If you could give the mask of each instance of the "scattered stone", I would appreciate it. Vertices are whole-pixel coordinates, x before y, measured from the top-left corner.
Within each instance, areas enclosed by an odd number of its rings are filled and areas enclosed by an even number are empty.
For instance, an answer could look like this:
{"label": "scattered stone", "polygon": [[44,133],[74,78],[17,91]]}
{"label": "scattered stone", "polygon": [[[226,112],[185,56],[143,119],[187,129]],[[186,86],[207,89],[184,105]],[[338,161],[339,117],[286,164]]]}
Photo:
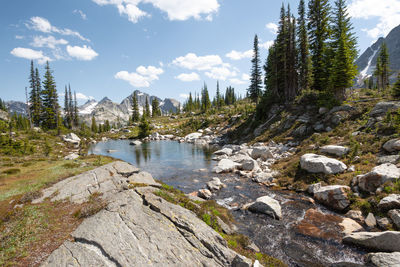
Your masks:
{"label": "scattered stone", "polygon": [[346,170],[347,166],[342,162],[335,159],[329,158],[324,156],[313,154],[306,154],[301,157],[300,162],[301,168],[309,172],[314,173],[318,173],[333,174],[340,173]]}
{"label": "scattered stone", "polygon": [[147,172],[140,172],[130,176],[128,179],[131,184],[144,184],[152,186],[161,187],[161,185],[155,181],[151,174]]}
{"label": "scattered stone", "polygon": [[390,195],[384,198],[379,202],[378,207],[380,209],[386,210],[395,209],[400,209],[400,194],[390,194]]}
{"label": "scattered stone", "polygon": [[260,183],[269,184],[267,183],[272,183],[274,180],[274,172],[262,172],[255,174],[252,180],[255,182]]}
{"label": "scattered stone", "polygon": [[380,229],[384,230],[388,230],[391,224],[391,222],[388,217],[384,217],[382,218],[377,218],[377,224]]}
{"label": "scattered stone", "polygon": [[342,211],[343,210],[347,208],[350,204],[347,194],[350,190],[350,187],[341,185],[332,185],[330,186],[325,186],[314,192],[314,198],[319,202],[323,204],[336,210]]}
{"label": "scattered stone", "polygon": [[202,135],[202,133],[193,133],[186,135],[184,138],[186,142],[191,143],[189,142],[194,142],[194,140],[200,138]]}
{"label": "scattered stone", "polygon": [[229,156],[232,155],[232,151],[233,153],[232,149],[228,148],[224,148],[215,152],[214,153],[214,154],[219,156],[221,155],[225,155]]}
{"label": "scattered stone", "polygon": [[251,155],[251,157],[256,160],[256,159],[260,158],[264,160],[266,160],[274,157],[270,150],[267,146],[256,146],[255,148],[254,146]]}
{"label": "scattered stone", "polygon": [[340,146],[334,145],[329,145],[321,147],[320,151],[323,153],[325,153],[338,156],[341,157],[345,155],[349,152],[349,148],[347,147]]}
{"label": "scattered stone", "polygon": [[400,176],[400,171],[395,165],[391,164],[383,164],[373,168],[372,171],[366,174],[357,176],[357,183],[360,189],[367,192],[375,192],[377,188],[378,188],[383,184],[387,182],[393,182],[397,180]]}
{"label": "scattered stone", "polygon": [[309,194],[314,195],[315,192],[319,190],[322,186],[321,182],[318,183],[309,185],[307,189],[307,191]]}
{"label": "scattered stone", "polygon": [[377,267],[396,267],[400,266],[400,253],[398,252],[394,252],[392,253],[369,253],[367,257],[367,262]]}
{"label": "scattered stone", "polygon": [[355,172],[356,170],[355,166],[353,165],[351,165],[348,169],[347,171],[350,172]]}
{"label": "scattered stone", "polygon": [[390,231],[386,231],[384,232],[359,232],[348,235],[343,238],[343,242],[361,246],[378,251],[396,252],[400,252],[400,232]]}
{"label": "scattered stone", "polygon": [[364,229],[362,226],[352,219],[348,218],[344,218],[342,222],[338,224],[343,228],[343,230],[342,232],[346,235],[350,234],[354,232],[363,230]]}
{"label": "scattered stone", "polygon": [[400,158],[400,155],[390,155],[388,156],[384,156],[378,157],[378,164],[382,164],[387,163],[395,164]]}
{"label": "scattered stone", "polygon": [[268,196],[264,196],[256,199],[256,200],[252,205],[248,207],[249,210],[254,212],[267,214],[268,215],[275,219],[279,219],[278,220],[282,218],[281,207],[278,201]]}
{"label": "scattered stone", "polygon": [[367,217],[365,219],[365,223],[368,227],[372,227],[370,228],[376,227],[377,223],[375,217],[372,213],[369,213]]}
{"label": "scattered stone", "polygon": [[237,227],[232,227],[227,224],[221,219],[217,216],[216,215],[218,225],[220,226],[222,231],[226,234],[231,235],[235,233],[237,229],[235,228]]}
{"label": "scattered stone", "polygon": [[246,246],[246,250],[247,249],[251,250],[255,252],[260,252],[260,250],[258,246],[253,242],[250,243],[250,244]]}
{"label": "scattered stone", "polygon": [[79,155],[75,153],[72,153],[64,157],[65,160],[74,160],[80,157],[79,156]]}
{"label": "scattered stone", "polygon": [[388,152],[392,152],[399,151],[400,149],[400,139],[393,139],[388,141],[383,145],[383,148]]}
{"label": "scattered stone", "polygon": [[236,163],[231,160],[227,159],[222,159],[218,164],[215,168],[214,166],[213,172],[218,173],[224,173],[233,171],[241,164]]}
{"label": "scattered stone", "polygon": [[139,146],[143,143],[141,141],[137,140],[130,142],[130,145],[137,146]]}
{"label": "scattered stone", "polygon": [[198,191],[198,195],[199,197],[207,200],[211,198],[212,196],[212,194],[210,190],[206,189],[201,189]]}
{"label": "scattered stone", "polygon": [[388,214],[391,219],[392,220],[394,225],[400,230],[400,209],[392,209],[394,210],[390,210]]}
{"label": "scattered stone", "polygon": [[351,210],[347,212],[345,216],[350,218],[354,220],[356,220],[362,222],[364,221],[364,218],[361,211],[357,210]]}
{"label": "scattered stone", "polygon": [[217,191],[221,189],[221,188],[225,186],[224,185],[220,180],[219,178],[215,177],[210,180],[212,181],[207,182],[207,187],[212,191]]}
{"label": "scattered stone", "polygon": [[250,159],[242,161],[241,165],[238,167],[242,170],[249,171],[256,171],[260,168],[257,162],[257,161],[254,160],[250,158]]}

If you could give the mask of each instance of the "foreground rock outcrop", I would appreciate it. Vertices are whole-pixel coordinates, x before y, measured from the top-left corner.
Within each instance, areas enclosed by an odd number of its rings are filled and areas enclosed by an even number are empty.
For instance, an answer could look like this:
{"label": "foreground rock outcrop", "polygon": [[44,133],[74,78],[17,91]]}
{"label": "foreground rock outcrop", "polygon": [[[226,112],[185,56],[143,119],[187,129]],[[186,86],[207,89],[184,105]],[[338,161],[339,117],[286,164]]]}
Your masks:
{"label": "foreground rock outcrop", "polygon": [[[35,202],[39,202],[48,196],[52,201],[68,199],[76,203],[82,203],[88,200],[94,192],[100,192],[102,198],[109,203],[105,209],[86,219],[82,223],[71,235],[74,240],[65,242],[59,246],[41,266],[230,266],[240,258],[242,262],[251,262],[228,248],[225,240],[192,212],[177,205],[172,204],[153,194],[155,187],[139,187],[135,189],[127,189],[124,185],[131,175],[137,177],[141,172],[136,168],[126,163],[119,162],[106,165],[97,169],[62,181],[45,190],[44,196]],[[153,179],[144,174],[139,176],[141,183],[153,183]]]}
{"label": "foreground rock outcrop", "polygon": [[344,172],[347,168],[347,167],[344,163],[340,161],[335,159],[329,158],[325,156],[313,154],[309,153],[311,154],[306,154],[302,156],[300,160],[300,164],[301,168],[311,173],[315,173],[334,174]]}
{"label": "foreground rock outcrop", "polygon": [[370,249],[378,251],[387,252],[400,252],[400,232],[390,231],[383,232],[361,232],[353,233],[343,238],[344,242],[361,246]]}

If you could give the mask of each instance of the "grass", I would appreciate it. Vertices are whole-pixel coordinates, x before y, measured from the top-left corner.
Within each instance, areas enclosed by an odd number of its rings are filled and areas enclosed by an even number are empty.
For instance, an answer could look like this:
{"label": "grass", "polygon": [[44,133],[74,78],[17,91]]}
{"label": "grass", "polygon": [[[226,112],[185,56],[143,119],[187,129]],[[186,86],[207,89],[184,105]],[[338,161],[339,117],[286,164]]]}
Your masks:
{"label": "grass", "polygon": [[167,201],[177,205],[179,205],[194,212],[198,217],[217,232],[227,241],[228,247],[240,254],[252,259],[253,260],[259,260],[263,266],[285,266],[287,265],[277,259],[262,253],[257,253],[247,248],[249,244],[249,240],[246,236],[239,234],[228,235],[223,233],[221,228],[218,222],[217,217],[229,225],[233,225],[234,221],[232,214],[227,209],[220,206],[213,200],[201,202],[191,200],[181,191],[162,183],[162,188],[154,193]]}

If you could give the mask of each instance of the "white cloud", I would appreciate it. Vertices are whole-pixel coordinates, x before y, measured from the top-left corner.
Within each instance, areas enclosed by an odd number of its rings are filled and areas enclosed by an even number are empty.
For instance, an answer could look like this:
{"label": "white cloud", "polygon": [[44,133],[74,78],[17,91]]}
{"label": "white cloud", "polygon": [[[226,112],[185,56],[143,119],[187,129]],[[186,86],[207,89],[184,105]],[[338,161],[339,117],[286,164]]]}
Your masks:
{"label": "white cloud", "polygon": [[259,44],[259,47],[263,48],[268,50],[274,43],[274,41],[269,41]]}
{"label": "white cloud", "polygon": [[67,52],[70,56],[75,58],[79,60],[89,61],[94,59],[94,58],[98,56],[98,55],[92,48],[85,45],[82,47],[76,46],[72,46],[68,45],[67,48]]}
{"label": "white cloud", "polygon": [[353,0],[348,8],[349,15],[356,19],[366,19],[377,18],[379,21],[374,28],[366,29],[363,30],[367,33],[369,37],[376,39],[381,36],[386,36],[390,31],[392,29],[400,24],[400,0],[384,0],[386,1],[378,0]]}
{"label": "white cloud", "polygon": [[246,58],[251,58],[253,53],[253,51],[252,50],[248,50],[243,52],[235,51],[237,50],[233,50],[225,56],[233,60],[240,60]]}
{"label": "white cloud", "polygon": [[18,47],[16,48],[14,48],[10,53],[14,56],[31,60],[37,60],[39,64],[43,64],[47,61],[52,61],[51,58],[48,57],[44,55],[42,51],[39,51],[28,48],[24,48]]}
{"label": "white cloud", "polygon": [[63,39],[57,39],[52,36],[45,37],[43,36],[35,36],[31,45],[35,47],[47,47],[53,49],[55,49],[57,45],[65,45],[69,42]]}
{"label": "white cloud", "polygon": [[200,76],[197,73],[193,72],[191,73],[183,73],[175,77],[175,79],[178,79],[184,82],[189,82],[196,81],[200,80]]}
{"label": "white cloud", "polygon": [[246,80],[246,81],[250,80],[250,75],[246,74],[242,74],[242,80]]}
{"label": "white cloud", "polygon": [[16,35],[15,38],[19,40],[24,39],[24,36]]}
{"label": "white cloud", "polygon": [[185,99],[189,98],[189,94],[180,94],[179,97]]}
{"label": "white cloud", "polygon": [[143,66],[139,66],[136,70],[136,72],[129,73],[128,71],[121,71],[114,75],[115,79],[120,79],[128,82],[134,87],[149,87],[152,81],[160,79],[159,78],[159,74],[160,76],[163,72],[164,73],[163,69],[152,66],[145,67]]}
{"label": "white cloud", "polygon": [[141,3],[148,3],[164,12],[166,12],[169,20],[186,20],[192,18],[201,19],[203,14],[205,20],[212,20],[212,14],[218,12],[219,6],[218,0],[145,0],[91,0],[100,6],[109,5],[113,5],[117,7],[121,15],[123,14],[127,15],[129,20],[134,23],[137,23],[140,18],[151,16],[137,6]]}
{"label": "white cloud", "polygon": [[80,33],[66,28],[62,29],[60,29],[56,27],[51,25],[51,24],[47,19],[40,17],[32,17],[29,22],[29,23],[26,24],[27,27],[34,30],[46,33],[58,33],[62,35],[73,36],[74,36],[84,41],[91,41],[81,35]]}
{"label": "white cloud", "polygon": [[75,14],[79,14],[83,20],[87,20],[87,16],[82,10],[78,10],[76,9],[72,12]]}
{"label": "white cloud", "polygon": [[216,66],[223,64],[223,62],[221,58],[217,55],[197,56],[197,55],[193,53],[189,53],[185,56],[176,58],[172,63],[173,64],[180,67],[192,70],[200,70],[198,71],[208,70]]}
{"label": "white cloud", "polygon": [[78,93],[80,92],[76,93],[76,98],[80,100],[88,100],[95,99],[91,96],[87,96],[82,93]]}
{"label": "white cloud", "polygon": [[278,25],[274,23],[271,22],[271,23],[266,24],[266,28],[269,29],[270,32],[274,34],[276,34],[278,30]]}
{"label": "white cloud", "polygon": [[235,78],[233,78],[229,80],[232,84],[241,85],[245,84],[248,82]]}
{"label": "white cloud", "polygon": [[234,71],[233,71],[226,67],[217,67],[213,68],[209,71],[204,73],[208,76],[208,77],[217,80],[223,80],[223,81],[227,80],[227,78],[236,76],[238,74]]}

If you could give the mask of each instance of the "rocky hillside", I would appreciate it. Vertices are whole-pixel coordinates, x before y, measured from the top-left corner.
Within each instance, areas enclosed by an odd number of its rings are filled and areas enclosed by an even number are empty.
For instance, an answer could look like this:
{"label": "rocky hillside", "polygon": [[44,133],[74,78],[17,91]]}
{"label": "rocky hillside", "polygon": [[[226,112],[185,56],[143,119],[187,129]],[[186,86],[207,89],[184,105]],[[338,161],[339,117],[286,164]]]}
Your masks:
{"label": "rocky hillside", "polygon": [[23,102],[19,101],[10,101],[6,102],[7,109],[8,109],[10,114],[12,114],[14,113],[26,116],[27,114],[27,104]]}
{"label": "rocky hillside", "polygon": [[386,42],[388,49],[390,57],[390,69],[395,72],[400,70],[400,25],[395,28],[384,38],[380,38],[370,47],[365,50],[357,60],[356,63],[357,64],[361,79],[368,77],[372,74],[376,65],[377,60],[378,52],[382,43]]}

